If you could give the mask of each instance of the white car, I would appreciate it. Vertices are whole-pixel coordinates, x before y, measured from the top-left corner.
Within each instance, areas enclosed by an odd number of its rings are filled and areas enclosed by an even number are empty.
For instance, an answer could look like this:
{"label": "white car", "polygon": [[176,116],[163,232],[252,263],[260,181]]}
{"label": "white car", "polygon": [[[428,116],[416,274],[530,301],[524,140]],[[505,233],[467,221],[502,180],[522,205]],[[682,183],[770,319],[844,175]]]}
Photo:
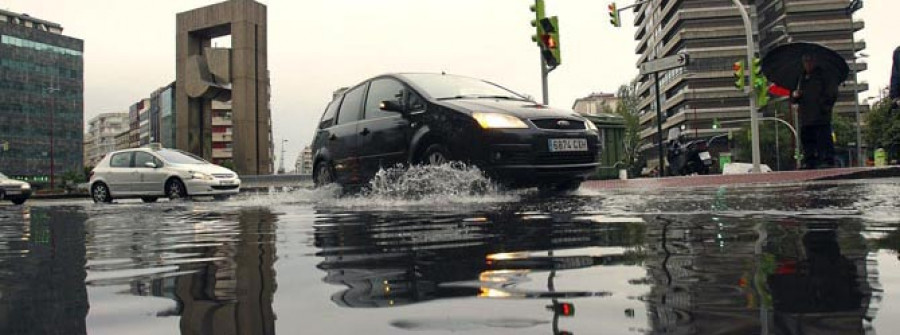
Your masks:
{"label": "white car", "polygon": [[212,196],[220,201],[239,192],[241,181],[237,173],[228,169],[208,162],[192,154],[178,150],[153,148],[139,148],[118,151],[107,154],[92,171],[89,182],[89,190],[95,203],[110,202],[115,198],[140,198],[145,202],[155,202],[160,196],[172,199],[187,198],[193,196]]}
{"label": "white car", "polygon": [[9,200],[14,204],[19,205],[24,203],[30,196],[32,192],[30,184],[26,182],[11,179],[0,173],[0,200]]}

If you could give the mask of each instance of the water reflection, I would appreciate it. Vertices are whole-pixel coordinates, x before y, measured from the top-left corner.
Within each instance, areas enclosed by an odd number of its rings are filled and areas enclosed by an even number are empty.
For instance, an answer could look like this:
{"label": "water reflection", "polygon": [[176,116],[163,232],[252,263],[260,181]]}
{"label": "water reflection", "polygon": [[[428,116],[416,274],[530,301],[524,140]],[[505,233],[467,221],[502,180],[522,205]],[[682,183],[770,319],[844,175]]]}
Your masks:
{"label": "water reflection", "polygon": [[86,334],[85,318],[89,308],[85,284],[85,253],[84,226],[85,214],[71,208],[45,209],[31,209],[27,208],[0,209],[0,265],[0,334]]}
{"label": "water reflection", "polygon": [[212,230],[206,233],[212,238],[203,238],[200,227],[195,227],[196,240],[173,251],[203,261],[181,263],[173,272],[176,276],[165,275],[147,280],[131,280],[130,293],[135,295],[164,297],[176,301],[174,309],[158,312],[158,316],[180,316],[180,329],[182,334],[274,334],[275,315],[272,306],[276,283],[273,265],[276,259],[275,240],[275,230],[276,216],[265,209],[240,210],[237,214],[220,217],[213,212],[182,218],[182,222],[194,222],[200,224],[218,219],[224,224],[233,223],[232,230]]}
{"label": "water reflection", "polygon": [[649,258],[646,265],[652,285],[651,293],[646,297],[653,332],[681,334],[695,333],[832,334],[865,334],[871,331],[871,323],[878,309],[871,302],[879,300],[877,272],[870,271],[875,267],[861,233],[863,225],[852,220],[833,220],[802,218],[754,219],[688,216],[655,218],[648,234],[658,242],[649,246],[654,256]]}

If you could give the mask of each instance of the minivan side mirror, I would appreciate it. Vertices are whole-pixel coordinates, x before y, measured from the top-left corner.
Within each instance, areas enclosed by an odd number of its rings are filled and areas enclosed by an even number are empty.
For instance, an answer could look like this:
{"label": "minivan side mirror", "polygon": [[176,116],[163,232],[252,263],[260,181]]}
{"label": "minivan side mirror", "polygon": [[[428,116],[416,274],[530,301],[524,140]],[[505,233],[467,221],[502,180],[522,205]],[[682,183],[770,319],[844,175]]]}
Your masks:
{"label": "minivan side mirror", "polygon": [[381,102],[379,106],[381,110],[386,111],[392,112],[405,113],[405,109],[403,105],[396,101],[390,100],[386,100]]}
{"label": "minivan side mirror", "polygon": [[145,167],[152,168],[157,168],[157,165],[153,162],[145,162]]}

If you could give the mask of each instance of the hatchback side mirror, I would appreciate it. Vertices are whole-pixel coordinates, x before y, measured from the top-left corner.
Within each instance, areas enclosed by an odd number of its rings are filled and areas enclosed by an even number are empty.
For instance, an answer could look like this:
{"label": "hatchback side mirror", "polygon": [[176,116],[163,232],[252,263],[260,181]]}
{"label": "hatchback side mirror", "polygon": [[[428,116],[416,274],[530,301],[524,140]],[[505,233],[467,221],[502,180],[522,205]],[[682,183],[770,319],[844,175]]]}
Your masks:
{"label": "hatchback side mirror", "polygon": [[157,168],[157,165],[153,162],[145,162],[145,167],[152,168]]}
{"label": "hatchback side mirror", "polygon": [[390,100],[386,100],[381,102],[379,106],[381,110],[386,111],[392,112],[405,113],[405,109],[403,105],[396,101]]}

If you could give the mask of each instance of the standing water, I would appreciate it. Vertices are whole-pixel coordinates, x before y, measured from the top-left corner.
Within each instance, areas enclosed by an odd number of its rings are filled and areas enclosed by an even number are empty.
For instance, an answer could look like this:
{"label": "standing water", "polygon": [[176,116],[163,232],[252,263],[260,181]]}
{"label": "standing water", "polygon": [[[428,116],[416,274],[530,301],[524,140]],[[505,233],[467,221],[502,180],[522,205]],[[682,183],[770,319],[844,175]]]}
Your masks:
{"label": "standing water", "polygon": [[383,172],[367,192],[339,197],[336,189],[305,190],[271,195],[245,195],[226,202],[200,201],[96,205],[83,202],[31,202],[31,206],[0,206],[0,334],[451,334],[622,334],[629,333],[719,334],[888,333],[900,328],[900,259],[900,182],[814,184],[763,188],[742,187],[704,190],[600,191],[583,189],[573,195],[548,197],[529,192],[500,192],[471,170],[438,180],[429,172],[446,176],[446,172],[419,170],[409,173]]}

